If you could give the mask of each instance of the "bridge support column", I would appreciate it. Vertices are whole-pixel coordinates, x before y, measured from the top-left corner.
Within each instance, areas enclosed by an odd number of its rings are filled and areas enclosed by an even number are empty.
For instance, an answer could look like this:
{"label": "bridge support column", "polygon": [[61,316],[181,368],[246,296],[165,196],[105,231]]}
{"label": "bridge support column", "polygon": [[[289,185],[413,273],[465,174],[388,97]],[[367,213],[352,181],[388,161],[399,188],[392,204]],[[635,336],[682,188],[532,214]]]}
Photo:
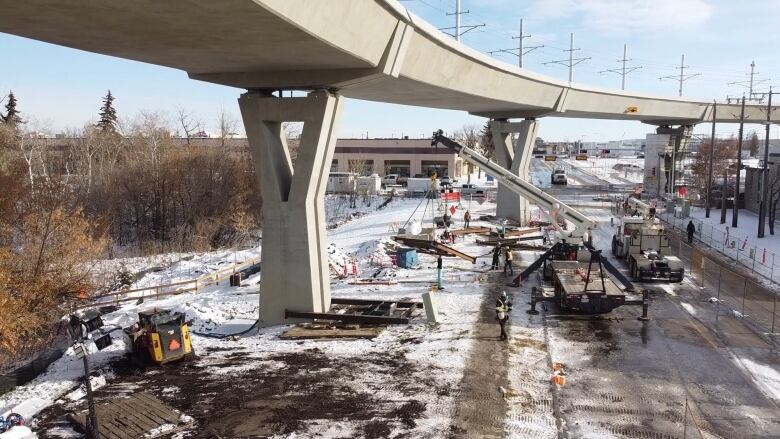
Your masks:
{"label": "bridge support column", "polygon": [[[316,91],[305,97],[279,98],[257,92],[247,92],[240,97],[239,103],[263,200],[262,278],[260,284],[260,320],[262,327],[285,323],[285,310],[317,312],[327,312],[330,306],[329,272],[326,253],[327,243],[324,196],[336,141],[336,130],[344,98],[324,91]],[[294,169],[281,123],[289,121],[304,122],[299,149]]]}
{"label": "bridge support column", "polygon": [[[527,181],[529,180],[529,166],[534,144],[538,131],[538,121],[534,119],[527,119],[520,122],[509,122],[505,120],[493,120],[490,124],[494,146],[498,164]],[[497,216],[511,219],[526,224],[530,216],[530,209],[528,201],[512,191],[499,182],[497,204]],[[512,132],[519,134],[513,147],[511,136]]]}

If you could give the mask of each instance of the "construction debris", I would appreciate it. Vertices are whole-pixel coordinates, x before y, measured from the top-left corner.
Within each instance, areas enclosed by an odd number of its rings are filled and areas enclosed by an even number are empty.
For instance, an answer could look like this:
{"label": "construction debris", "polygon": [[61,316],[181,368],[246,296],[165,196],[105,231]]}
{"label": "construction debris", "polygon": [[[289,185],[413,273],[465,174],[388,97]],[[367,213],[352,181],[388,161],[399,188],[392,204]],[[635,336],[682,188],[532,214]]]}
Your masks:
{"label": "construction debris", "polygon": [[283,333],[279,338],[285,340],[324,339],[372,339],[381,334],[384,330],[385,326],[343,325],[306,324],[295,326]]}
{"label": "construction debris", "polygon": [[293,318],[341,322],[347,324],[351,323],[364,324],[408,324],[413,316],[414,311],[423,307],[423,303],[408,301],[390,301],[357,299],[331,298],[331,311],[322,313],[285,310],[285,318]]}
{"label": "construction debris", "polygon": [[[191,417],[184,415],[148,393],[140,392],[125,398],[117,398],[96,406],[97,417],[100,421],[100,439],[131,438],[155,438],[168,437],[178,432],[190,428],[194,421]],[[68,419],[79,427],[82,431],[86,431],[86,410],[81,412],[68,414]]]}
{"label": "construction debris", "polygon": [[476,257],[468,255],[452,247],[435,241],[408,237],[399,235],[394,237],[393,239],[406,245],[417,249],[422,252],[437,255],[458,257],[472,263],[476,263]]}

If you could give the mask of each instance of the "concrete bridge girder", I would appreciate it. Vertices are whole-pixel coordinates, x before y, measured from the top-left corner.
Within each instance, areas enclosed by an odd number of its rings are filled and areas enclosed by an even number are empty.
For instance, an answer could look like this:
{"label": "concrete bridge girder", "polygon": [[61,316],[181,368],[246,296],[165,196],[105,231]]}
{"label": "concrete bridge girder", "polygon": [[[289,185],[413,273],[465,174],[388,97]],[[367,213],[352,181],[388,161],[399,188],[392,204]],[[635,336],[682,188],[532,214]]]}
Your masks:
{"label": "concrete bridge girder", "polygon": [[[245,93],[238,99],[263,200],[262,278],[260,284],[260,320],[262,327],[285,323],[285,310],[317,312],[327,312],[330,307],[330,279],[327,252],[327,242],[324,198],[330,166],[336,143],[336,129],[343,105],[343,97],[323,91],[315,91],[304,97],[277,98],[254,92]],[[281,123],[290,121],[303,122],[299,153],[294,168]]]}
{"label": "concrete bridge girder", "polygon": [[[529,181],[529,168],[534,142],[537,136],[539,125],[537,119],[527,119],[520,122],[509,122],[505,120],[494,120],[490,122],[490,126],[498,164],[514,173],[524,180]],[[527,222],[530,216],[530,205],[528,201],[499,182],[497,200],[496,216],[514,220],[523,224]],[[514,146],[512,144],[511,134],[517,132],[518,136]]]}

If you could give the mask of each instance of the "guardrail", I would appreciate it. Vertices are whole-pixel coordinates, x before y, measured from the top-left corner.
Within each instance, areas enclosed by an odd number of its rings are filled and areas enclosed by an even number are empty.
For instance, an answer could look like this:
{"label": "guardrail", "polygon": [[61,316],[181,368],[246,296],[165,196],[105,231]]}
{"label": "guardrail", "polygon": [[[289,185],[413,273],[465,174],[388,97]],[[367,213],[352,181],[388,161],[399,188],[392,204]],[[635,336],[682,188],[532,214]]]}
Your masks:
{"label": "guardrail", "polygon": [[217,284],[234,274],[260,262],[260,258],[258,257],[232,265],[210,273],[205,274],[194,279],[176,282],[126,290],[121,290],[91,298],[91,302],[76,305],[75,308],[85,308],[97,306],[114,305],[130,301],[153,299],[157,300],[163,297],[182,294],[190,292],[196,292],[208,286]]}

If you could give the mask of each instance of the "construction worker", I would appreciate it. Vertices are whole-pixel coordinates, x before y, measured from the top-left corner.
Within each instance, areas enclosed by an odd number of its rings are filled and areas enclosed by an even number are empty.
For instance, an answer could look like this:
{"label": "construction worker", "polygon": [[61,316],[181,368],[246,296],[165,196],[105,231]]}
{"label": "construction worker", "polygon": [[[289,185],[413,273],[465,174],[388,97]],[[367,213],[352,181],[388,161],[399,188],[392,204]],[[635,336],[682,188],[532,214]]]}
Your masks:
{"label": "construction worker", "polygon": [[492,261],[491,268],[493,270],[497,270],[499,267],[499,260],[502,248],[501,248],[500,244],[497,244],[493,251]]}
{"label": "construction worker", "polygon": [[496,302],[496,311],[497,319],[499,323],[500,327],[500,340],[506,340],[508,339],[507,335],[505,331],[505,325],[509,317],[509,314],[512,309],[512,305],[508,298],[506,291],[503,291],[501,295]]}
{"label": "construction worker", "polygon": [[467,210],[464,215],[464,228],[468,229],[470,224],[471,216],[470,212],[471,211]]}
{"label": "construction worker", "polygon": [[509,269],[511,275],[513,276],[513,268],[512,264],[513,258],[513,251],[512,253],[511,247],[507,246],[505,250],[504,274],[506,274],[507,268]]}
{"label": "construction worker", "polygon": [[688,242],[689,244],[693,242],[693,236],[695,232],[696,229],[694,224],[693,224],[692,220],[690,220],[687,226],[686,231],[687,229],[687,234]]}

